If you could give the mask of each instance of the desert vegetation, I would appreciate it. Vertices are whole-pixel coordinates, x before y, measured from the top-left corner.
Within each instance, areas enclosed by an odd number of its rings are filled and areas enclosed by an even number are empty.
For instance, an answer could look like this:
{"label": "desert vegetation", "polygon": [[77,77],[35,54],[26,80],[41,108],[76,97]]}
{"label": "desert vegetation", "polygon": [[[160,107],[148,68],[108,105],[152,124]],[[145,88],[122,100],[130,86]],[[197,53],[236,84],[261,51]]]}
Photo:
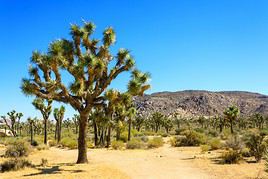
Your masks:
{"label": "desert vegetation", "polygon": [[[72,24],[70,30],[71,38],[57,40],[50,43],[47,52],[34,51],[31,58],[31,64],[29,68],[29,77],[22,79],[21,89],[24,95],[34,97],[32,104],[35,108],[41,114],[42,118],[32,116],[22,122],[23,113],[13,110],[5,115],[1,116],[1,133],[0,144],[4,146],[3,153],[1,157],[1,172],[13,171],[25,168],[35,168],[48,166],[49,161],[43,157],[40,165],[34,164],[28,160],[29,156],[39,152],[53,150],[78,150],[77,164],[88,163],[88,151],[102,149],[115,150],[119,152],[128,151],[156,151],[161,149],[174,150],[179,153],[176,149],[199,148],[200,155],[216,153],[216,157],[208,159],[217,165],[226,164],[226,165],[243,163],[258,163],[262,164],[266,154],[268,142],[268,117],[260,113],[255,113],[245,116],[235,104],[231,104],[215,115],[206,116],[202,115],[183,115],[176,111],[165,113],[158,111],[144,113],[137,102],[137,98],[141,98],[150,87],[149,80],[151,74],[140,71],[136,66],[134,59],[129,50],[120,48],[115,55],[110,51],[116,40],[116,34],[112,27],[105,28],[101,41],[92,37],[96,26],[91,22],[85,22],[82,26]],[[124,92],[110,87],[111,83],[120,76],[125,71],[131,76],[126,85],[128,89]],[[65,117],[66,109],[63,105],[69,105],[77,112],[70,118]],[[67,73],[72,79],[68,84],[63,78]],[[54,107],[54,102],[62,103],[61,107]],[[164,157],[159,154],[159,158]]]}

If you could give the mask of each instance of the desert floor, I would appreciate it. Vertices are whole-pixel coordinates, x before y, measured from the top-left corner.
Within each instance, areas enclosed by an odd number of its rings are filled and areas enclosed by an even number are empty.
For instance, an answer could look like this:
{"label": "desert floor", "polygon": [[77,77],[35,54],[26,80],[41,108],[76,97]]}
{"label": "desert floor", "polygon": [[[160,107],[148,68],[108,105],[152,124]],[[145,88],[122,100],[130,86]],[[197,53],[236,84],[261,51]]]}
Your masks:
{"label": "desert floor", "polygon": [[[217,157],[219,155],[219,151],[214,151],[210,153],[202,154],[199,147],[185,147],[175,148],[167,144],[162,147],[157,149],[145,150],[121,150],[99,149],[92,149],[88,150],[89,164],[76,165],[75,162],[77,155],[77,150],[71,150],[55,148],[50,148],[49,150],[37,151],[33,152],[28,158],[33,164],[38,165],[41,163],[41,159],[43,158],[48,160],[48,166],[46,167],[27,168],[19,171],[2,173],[0,175],[0,179],[27,178],[79,178],[109,178],[113,179],[122,178],[150,178],[154,179],[161,178],[183,178],[187,179],[226,178],[244,179],[247,178],[267,178],[264,169],[264,162],[258,164],[245,162],[240,164],[226,165],[218,164]],[[3,157],[0,161],[4,161]]]}

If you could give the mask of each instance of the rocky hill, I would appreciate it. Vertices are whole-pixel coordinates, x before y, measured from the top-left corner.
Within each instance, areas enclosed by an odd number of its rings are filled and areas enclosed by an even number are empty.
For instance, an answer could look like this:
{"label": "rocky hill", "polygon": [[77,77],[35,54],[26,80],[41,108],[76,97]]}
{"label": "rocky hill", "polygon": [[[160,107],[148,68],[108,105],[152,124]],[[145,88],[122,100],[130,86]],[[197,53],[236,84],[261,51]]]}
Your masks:
{"label": "rocky hill", "polygon": [[230,91],[214,92],[206,91],[186,90],[188,91],[168,92],[161,92],[143,96],[136,99],[135,100],[140,112],[146,115],[153,112],[157,111],[161,112],[165,114],[170,114],[176,112],[182,116],[188,117],[193,116],[205,116],[222,115],[225,108],[231,105],[236,105],[239,107],[242,116],[246,116],[250,115],[254,113],[260,113],[264,115],[268,115],[268,96],[256,93],[237,91]]}

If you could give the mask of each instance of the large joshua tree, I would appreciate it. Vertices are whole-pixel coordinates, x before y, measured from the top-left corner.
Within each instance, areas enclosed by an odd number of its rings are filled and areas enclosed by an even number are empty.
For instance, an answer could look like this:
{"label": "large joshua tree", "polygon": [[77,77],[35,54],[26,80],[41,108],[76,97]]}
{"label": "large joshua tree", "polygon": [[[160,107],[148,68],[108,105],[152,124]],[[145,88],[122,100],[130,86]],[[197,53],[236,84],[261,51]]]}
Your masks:
{"label": "large joshua tree", "polygon": [[54,118],[56,121],[55,139],[57,140],[57,143],[59,143],[61,139],[61,135],[62,123],[64,116],[65,110],[64,106],[59,107],[61,108],[55,108],[53,114]]}
{"label": "large joshua tree", "polygon": [[240,111],[237,107],[233,105],[234,106],[231,106],[225,109],[224,113],[225,117],[225,118],[230,124],[231,133],[233,134],[234,133],[233,128],[233,124],[234,122],[238,117],[240,113]]}
{"label": "large joshua tree", "polygon": [[45,100],[41,98],[36,98],[32,103],[36,109],[40,111],[43,117],[44,127],[44,144],[47,144],[47,129],[49,117],[52,111],[52,101],[51,99]]}
{"label": "large joshua tree", "polygon": [[[76,110],[77,110],[80,116],[78,144],[78,156],[77,163],[87,163],[87,148],[86,139],[88,124],[88,118],[93,107],[100,105],[104,102],[103,96],[104,92],[115,78],[123,72],[132,71],[135,63],[133,58],[127,49],[120,49],[117,54],[118,55],[113,56],[110,51],[110,47],[115,43],[116,37],[114,30],[110,27],[104,30],[102,41],[91,38],[95,28],[94,24],[90,22],[84,22],[84,25],[81,27],[77,25],[72,25],[70,32],[72,39],[69,40],[65,39],[56,40],[49,45],[48,53],[33,52],[32,59],[32,65],[29,70],[30,78],[23,79],[22,86],[22,91],[27,95],[33,95],[45,99],[49,99],[69,104]],[[62,81],[62,74],[68,75],[69,73],[71,82],[69,86],[65,85],[67,80]],[[149,88],[149,86],[144,85],[141,92]],[[134,78],[131,83],[136,83]],[[136,86],[132,84],[133,88]]]}

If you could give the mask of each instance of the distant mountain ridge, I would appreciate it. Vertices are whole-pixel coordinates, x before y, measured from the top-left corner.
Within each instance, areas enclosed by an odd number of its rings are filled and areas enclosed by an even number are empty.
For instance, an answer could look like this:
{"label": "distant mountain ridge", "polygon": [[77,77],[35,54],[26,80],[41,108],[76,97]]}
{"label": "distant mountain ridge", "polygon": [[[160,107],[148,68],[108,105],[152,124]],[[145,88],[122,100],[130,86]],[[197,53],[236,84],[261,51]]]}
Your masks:
{"label": "distant mountain ridge", "polygon": [[186,91],[168,92],[168,91],[153,93],[150,95],[144,95],[146,96],[136,98],[135,101],[139,109],[139,112],[145,115],[158,111],[167,114],[171,114],[176,112],[182,116],[188,117],[197,116],[209,116],[222,115],[225,108],[231,105],[235,105],[238,106],[241,112],[241,116],[247,116],[251,115],[255,113],[260,113],[264,115],[268,115],[268,96],[261,94],[252,92],[242,91],[222,91],[216,92],[201,90],[184,90]]}

